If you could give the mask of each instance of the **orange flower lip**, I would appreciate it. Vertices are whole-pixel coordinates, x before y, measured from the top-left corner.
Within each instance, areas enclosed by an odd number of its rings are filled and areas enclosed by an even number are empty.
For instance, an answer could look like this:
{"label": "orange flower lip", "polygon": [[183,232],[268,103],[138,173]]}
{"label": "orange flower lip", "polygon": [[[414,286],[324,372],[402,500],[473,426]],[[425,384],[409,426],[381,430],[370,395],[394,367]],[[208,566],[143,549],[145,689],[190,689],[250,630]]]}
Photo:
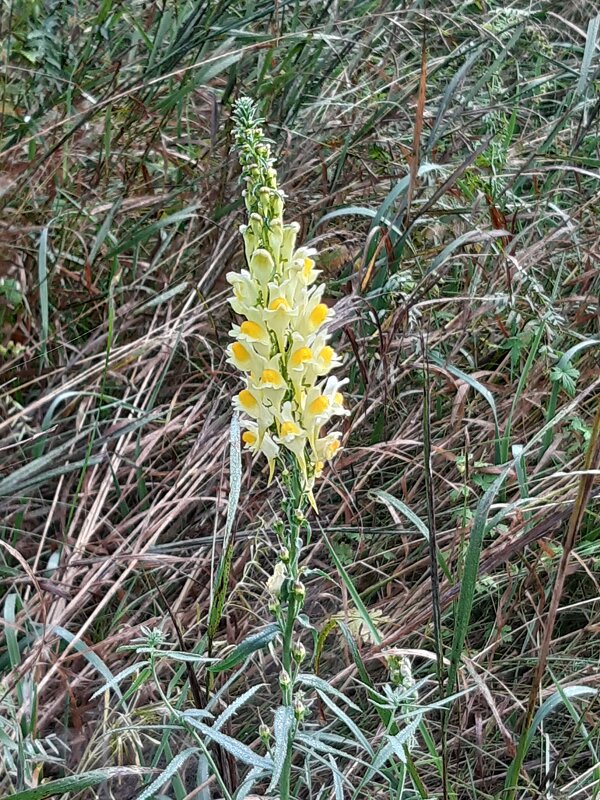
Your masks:
{"label": "orange flower lip", "polygon": [[250,410],[255,408],[258,404],[257,400],[249,390],[245,389],[238,394],[239,401],[243,408]]}
{"label": "orange flower lip", "polygon": [[252,339],[259,340],[264,337],[264,332],[259,324],[249,320],[245,320],[240,327],[240,332],[245,335]]}
{"label": "orange flower lip", "polygon": [[286,299],[282,297],[278,297],[273,300],[269,305],[269,310],[275,311],[281,309],[285,309],[283,310],[289,311],[291,307]]}
{"label": "orange flower lip", "polygon": [[280,436],[285,437],[289,435],[299,435],[301,432],[298,426],[294,423],[289,421],[282,423],[280,430]]}
{"label": "orange flower lip", "polygon": [[328,306],[324,303],[319,303],[313,310],[310,315],[309,319],[311,324],[315,327],[320,326],[325,320],[328,314],[329,310]]}
{"label": "orange flower lip", "polygon": [[311,348],[306,347],[302,347],[294,352],[290,359],[292,366],[296,367],[307,361],[311,360],[313,356]]}
{"label": "orange flower lip", "polygon": [[317,415],[322,413],[328,409],[330,404],[328,398],[323,395],[319,395],[316,399],[312,401],[309,407],[309,412],[314,415]]}
{"label": "orange flower lip", "polygon": [[277,385],[281,385],[283,383],[283,379],[279,372],[275,370],[267,368],[263,370],[260,380],[261,383],[268,383]]}
{"label": "orange flower lip", "polygon": [[245,347],[240,343],[236,341],[232,345],[232,351],[234,355],[238,360],[242,362],[250,360],[250,355]]}

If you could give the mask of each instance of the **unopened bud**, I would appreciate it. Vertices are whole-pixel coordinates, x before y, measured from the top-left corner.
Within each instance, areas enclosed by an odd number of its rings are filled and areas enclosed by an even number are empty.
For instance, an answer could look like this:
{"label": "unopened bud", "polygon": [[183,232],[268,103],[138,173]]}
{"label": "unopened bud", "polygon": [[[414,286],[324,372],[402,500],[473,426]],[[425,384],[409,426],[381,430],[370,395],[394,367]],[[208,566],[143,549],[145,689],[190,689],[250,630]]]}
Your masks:
{"label": "unopened bud", "polygon": [[292,592],[295,597],[301,600],[304,599],[306,592],[304,584],[300,581],[295,580],[292,587]]}
{"label": "unopened bud", "polygon": [[279,683],[282,688],[288,688],[291,684],[291,679],[289,675],[286,670],[281,670],[279,677]]}
{"label": "unopened bud", "polygon": [[293,646],[292,653],[293,657],[297,664],[299,664],[305,659],[306,655],[306,649],[301,641],[297,641]]}
{"label": "unopened bud", "polygon": [[280,603],[278,599],[273,599],[269,602],[268,607],[268,609],[271,614],[275,616],[279,611],[281,606],[280,607]]}
{"label": "unopened bud", "polygon": [[261,201],[266,207],[270,198],[271,193],[271,189],[265,186],[261,186],[258,190],[258,194]]}
{"label": "unopened bud", "polygon": [[284,564],[288,564],[290,559],[290,554],[289,550],[286,546],[282,546],[279,552],[279,558]]}
{"label": "unopened bud", "polygon": [[259,727],[259,736],[265,745],[269,742],[271,736],[271,732],[269,727],[265,723],[261,723]]}
{"label": "unopened bud", "polygon": [[301,721],[304,717],[306,712],[306,707],[303,702],[301,698],[297,696],[294,700],[293,706],[294,710],[294,715],[297,721]]}

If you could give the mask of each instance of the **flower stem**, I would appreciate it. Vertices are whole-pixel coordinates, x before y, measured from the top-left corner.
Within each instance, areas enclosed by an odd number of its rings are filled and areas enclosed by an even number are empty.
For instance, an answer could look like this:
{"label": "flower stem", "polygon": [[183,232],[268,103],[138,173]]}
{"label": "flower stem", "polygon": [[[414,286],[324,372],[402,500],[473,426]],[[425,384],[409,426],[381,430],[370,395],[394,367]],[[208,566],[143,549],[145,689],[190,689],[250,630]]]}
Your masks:
{"label": "flower stem", "polygon": [[[288,497],[286,504],[287,520],[283,543],[289,553],[288,570],[288,593],[287,604],[280,618],[282,633],[282,673],[290,679],[281,685],[283,705],[290,707],[294,714],[294,685],[299,666],[294,656],[294,635],[296,622],[303,605],[304,588],[300,580],[300,559],[302,543],[300,533],[304,524],[303,508],[305,500],[302,484],[302,477],[297,468],[291,467],[290,477],[287,483]],[[286,756],[279,783],[280,800],[291,800],[291,774],[294,740],[298,723],[297,717],[289,730]]]}

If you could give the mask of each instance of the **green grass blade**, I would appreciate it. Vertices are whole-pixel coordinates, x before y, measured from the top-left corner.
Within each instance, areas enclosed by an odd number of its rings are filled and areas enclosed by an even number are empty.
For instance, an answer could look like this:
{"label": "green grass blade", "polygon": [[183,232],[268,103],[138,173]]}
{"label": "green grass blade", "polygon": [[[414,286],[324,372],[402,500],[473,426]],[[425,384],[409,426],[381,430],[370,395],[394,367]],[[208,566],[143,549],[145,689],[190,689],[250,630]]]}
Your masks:
{"label": "green grass blade", "polygon": [[42,366],[46,366],[48,361],[47,356],[47,351],[49,331],[49,293],[47,263],[48,231],[46,226],[42,231],[40,237],[38,251],[38,276],[39,296],[41,327],[41,360]]}
{"label": "green grass blade", "polygon": [[114,767],[90,771],[52,781],[35,788],[5,796],[4,800],[43,800],[50,797],[62,796],[80,792],[87,788],[93,787],[113,778],[124,778],[143,774],[143,769],[135,767]]}
{"label": "green grass blade", "polygon": [[464,565],[460,592],[455,616],[454,629],[450,659],[450,664],[446,689],[447,696],[453,693],[460,661],[469,625],[477,580],[478,570],[486,524],[490,508],[504,481],[512,465],[507,464],[480,500],[475,513]]}
{"label": "green grass blade", "polygon": [[366,627],[369,631],[375,643],[380,644],[382,640],[381,635],[373,623],[367,609],[366,608],[343,565],[323,529],[321,532],[336,567],[354,603],[356,608]]}

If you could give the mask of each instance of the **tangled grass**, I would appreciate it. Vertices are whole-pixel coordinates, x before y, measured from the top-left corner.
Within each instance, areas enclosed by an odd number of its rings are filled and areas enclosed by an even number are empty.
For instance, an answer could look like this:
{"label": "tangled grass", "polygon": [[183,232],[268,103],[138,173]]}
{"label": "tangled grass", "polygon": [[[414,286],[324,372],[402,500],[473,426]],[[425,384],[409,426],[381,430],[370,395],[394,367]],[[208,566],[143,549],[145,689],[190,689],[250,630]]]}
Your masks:
{"label": "tangled grass", "polygon": [[[0,296],[2,396],[0,422],[1,585],[0,722],[2,796],[137,797],[165,768],[170,776],[162,797],[221,797],[191,754],[187,731],[167,728],[159,688],[170,685],[182,707],[193,704],[186,662],[162,658],[153,677],[137,665],[151,630],[160,629],[173,649],[200,658],[227,511],[230,399],[238,384],[223,355],[232,319],[223,275],[243,258],[237,230],[242,208],[231,134],[230,104],[243,93],[255,96],[275,144],[291,215],[304,223],[303,240],[316,242],[335,311],[335,348],[344,354],[352,414],[344,429],[344,450],[319,485],[313,538],[306,551],[308,615],[319,633],[317,673],[362,709],[350,719],[377,749],[388,732],[368,699],[393,684],[389,656],[410,667],[425,715],[405,755],[361,787],[366,769],[358,756],[337,771],[305,748],[295,759],[298,797],[594,798],[600,796],[598,693],[598,372],[599,24],[592,8],[563,4],[403,3],[164,3],[68,1],[1,5],[3,54]],[[244,456],[231,579],[214,652],[223,657],[268,619],[266,583],[274,557],[278,489]],[[216,677],[215,714],[252,687],[261,686],[223,731],[259,751],[259,721],[270,723],[276,668],[266,650],[254,652],[233,685]],[[312,723],[351,749],[357,734],[321,700],[313,700]],[[235,791],[243,775],[225,747],[215,753],[226,791]],[[191,667],[204,690],[205,664]]]}

